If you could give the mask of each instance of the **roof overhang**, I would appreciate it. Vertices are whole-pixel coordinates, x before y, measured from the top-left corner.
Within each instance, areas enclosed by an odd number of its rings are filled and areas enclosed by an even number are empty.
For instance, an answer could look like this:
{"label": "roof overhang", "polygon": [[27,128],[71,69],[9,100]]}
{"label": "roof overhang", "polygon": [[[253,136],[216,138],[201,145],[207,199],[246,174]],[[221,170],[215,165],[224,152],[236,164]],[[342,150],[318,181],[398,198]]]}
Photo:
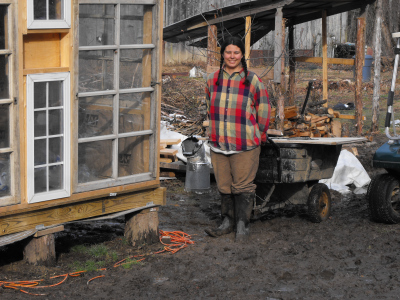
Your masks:
{"label": "roof overhang", "polygon": [[251,16],[252,20],[251,35],[251,44],[253,44],[274,29],[275,23],[275,13],[277,8],[282,7],[283,14],[283,18],[289,20],[290,24],[294,25],[321,18],[324,9],[329,16],[363,7],[376,1],[374,0],[283,0],[278,1],[270,0],[256,0],[225,7],[211,11],[205,12],[165,27],[163,37],[164,41],[175,43],[180,42],[188,41],[194,46],[206,48],[207,44],[208,25],[216,25],[218,29],[218,40],[228,35],[238,36],[244,38],[245,34],[245,17]]}

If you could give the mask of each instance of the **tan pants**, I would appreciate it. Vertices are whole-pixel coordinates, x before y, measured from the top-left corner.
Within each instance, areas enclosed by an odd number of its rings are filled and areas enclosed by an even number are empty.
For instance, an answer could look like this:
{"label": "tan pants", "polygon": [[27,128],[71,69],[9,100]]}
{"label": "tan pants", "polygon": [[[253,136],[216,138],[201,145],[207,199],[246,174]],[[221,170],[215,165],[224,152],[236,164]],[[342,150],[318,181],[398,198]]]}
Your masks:
{"label": "tan pants", "polygon": [[237,194],[255,192],[256,186],[253,182],[257,172],[259,164],[259,159],[261,148],[258,147],[254,149],[235,154],[227,155],[210,151],[211,155],[211,159],[219,192],[225,194]]}

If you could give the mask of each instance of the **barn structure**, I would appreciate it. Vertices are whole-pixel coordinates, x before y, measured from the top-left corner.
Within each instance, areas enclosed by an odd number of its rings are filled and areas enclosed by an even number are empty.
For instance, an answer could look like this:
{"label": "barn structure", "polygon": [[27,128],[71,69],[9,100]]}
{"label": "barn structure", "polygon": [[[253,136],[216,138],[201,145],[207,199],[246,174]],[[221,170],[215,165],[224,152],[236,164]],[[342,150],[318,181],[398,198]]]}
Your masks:
{"label": "barn structure", "polygon": [[[255,0],[236,4],[203,12],[172,24],[164,28],[163,37],[164,41],[174,43],[190,41],[190,45],[206,49],[207,61],[207,74],[219,69],[219,54],[218,45],[221,45],[225,36],[239,36],[245,41],[246,51],[245,55],[250,70],[254,71],[260,78],[273,80],[276,85],[281,85],[279,89],[282,90],[285,76],[286,28],[288,27],[289,80],[288,103],[293,106],[295,86],[295,62],[315,63],[323,65],[323,100],[328,100],[328,64],[334,64],[355,65],[356,80],[355,95],[356,110],[355,115],[357,122],[357,133],[361,135],[363,122],[361,93],[362,77],[362,69],[364,64],[365,32],[366,21],[365,16],[367,5],[375,2],[375,0],[320,0]],[[327,29],[327,17],[351,10],[361,8],[360,16],[357,20],[357,35],[355,59],[328,58]],[[321,18],[322,32],[322,57],[302,56],[296,56],[294,26],[306,22]],[[250,52],[251,46],[271,31],[274,31],[273,72],[267,73],[265,68],[259,69],[251,67]],[[277,129],[283,130],[284,114],[284,98],[280,97],[277,104],[277,115],[279,119]]]}
{"label": "barn structure", "polygon": [[[63,225],[69,222],[126,215],[125,234],[135,244],[138,238],[158,238],[158,206],[165,204],[165,189],[160,187],[158,161],[160,111],[161,99],[161,63],[163,8],[163,0],[0,0],[0,246],[30,237],[24,253],[29,262],[36,263],[54,259],[54,233],[63,229]],[[135,226],[140,223],[141,232]]]}

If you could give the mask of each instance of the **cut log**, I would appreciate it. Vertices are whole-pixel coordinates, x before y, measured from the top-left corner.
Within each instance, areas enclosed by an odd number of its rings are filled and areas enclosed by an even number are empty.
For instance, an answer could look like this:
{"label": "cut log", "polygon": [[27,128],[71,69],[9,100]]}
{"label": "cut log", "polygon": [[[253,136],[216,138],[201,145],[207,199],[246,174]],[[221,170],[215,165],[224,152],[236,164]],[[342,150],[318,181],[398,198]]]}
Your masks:
{"label": "cut log", "polygon": [[159,224],[158,212],[158,208],[149,208],[151,209],[146,209],[140,212],[136,212],[129,214],[125,215],[125,230],[124,235],[129,244],[135,247],[141,246],[145,244],[149,245],[158,242],[159,240],[158,228]]}
{"label": "cut log", "polygon": [[38,237],[32,237],[31,239],[25,247],[23,252],[24,260],[30,264],[37,265],[43,265],[49,267],[54,266],[56,261],[55,244],[54,234],[49,234]]}

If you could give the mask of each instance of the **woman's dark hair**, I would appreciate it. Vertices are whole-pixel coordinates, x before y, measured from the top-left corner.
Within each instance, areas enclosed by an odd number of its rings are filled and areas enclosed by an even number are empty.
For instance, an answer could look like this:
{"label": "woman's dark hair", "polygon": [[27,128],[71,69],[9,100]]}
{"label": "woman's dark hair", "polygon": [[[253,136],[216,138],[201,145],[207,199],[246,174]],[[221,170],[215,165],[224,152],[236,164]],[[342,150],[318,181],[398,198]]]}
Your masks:
{"label": "woman's dark hair", "polygon": [[226,38],[221,46],[220,54],[221,54],[220,64],[220,68],[216,85],[220,85],[220,79],[222,75],[222,68],[224,60],[223,55],[225,50],[228,45],[233,45],[239,47],[243,55],[242,60],[241,58],[241,63],[244,69],[245,76],[245,80],[244,83],[247,87],[250,83],[247,77],[248,73],[246,60],[245,59],[245,47],[241,39],[237,37],[229,36],[231,37]]}

